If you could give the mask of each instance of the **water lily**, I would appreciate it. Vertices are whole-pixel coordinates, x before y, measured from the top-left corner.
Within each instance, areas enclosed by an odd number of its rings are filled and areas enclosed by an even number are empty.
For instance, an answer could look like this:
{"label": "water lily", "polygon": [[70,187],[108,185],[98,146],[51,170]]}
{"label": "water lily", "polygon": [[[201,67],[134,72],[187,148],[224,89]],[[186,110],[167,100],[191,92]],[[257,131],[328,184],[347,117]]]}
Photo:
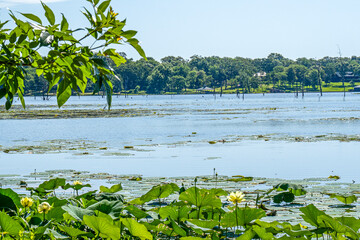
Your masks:
{"label": "water lily", "polygon": [[84,184],[80,181],[77,180],[73,182],[73,185],[82,185]]}
{"label": "water lily", "polygon": [[227,196],[228,201],[232,202],[232,203],[237,205],[237,204],[242,202],[245,201],[244,196],[245,198],[245,194],[241,193],[243,192],[237,191],[235,192],[231,192],[229,196]]}
{"label": "water lily", "polygon": [[26,197],[22,198],[20,202],[23,207],[25,208],[30,207],[32,206],[34,201],[33,200],[32,198],[31,198]]}
{"label": "water lily", "polygon": [[38,207],[38,212],[41,213],[47,214],[51,209],[51,207],[49,203],[48,202],[45,202],[41,203]]}

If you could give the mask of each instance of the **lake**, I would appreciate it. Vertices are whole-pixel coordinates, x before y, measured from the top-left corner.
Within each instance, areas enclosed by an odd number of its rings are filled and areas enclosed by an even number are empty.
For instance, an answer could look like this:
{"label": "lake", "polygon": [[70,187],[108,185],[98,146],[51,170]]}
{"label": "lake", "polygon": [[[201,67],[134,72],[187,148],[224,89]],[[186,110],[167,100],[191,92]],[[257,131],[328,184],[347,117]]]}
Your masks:
{"label": "lake", "polygon": [[[46,119],[0,120],[0,144],[2,148],[0,155],[1,169],[0,174],[27,174],[35,170],[66,169],[85,170],[93,172],[107,172],[117,174],[141,174],[145,176],[185,176],[212,175],[214,170],[221,175],[243,175],[247,176],[289,178],[327,177],[331,175],[340,175],[343,181],[360,181],[359,167],[360,131],[360,94],[347,93],[345,101],[341,93],[326,93],[320,98],[318,93],[306,93],[304,98],[295,98],[293,94],[246,94],[244,100],[233,95],[214,96],[210,94],[200,95],[174,95],[113,97],[113,109],[150,110],[154,115],[141,115],[133,117],[64,119]],[[72,96],[62,109],[68,111],[72,109],[102,109],[106,107],[106,99],[99,96]],[[25,97],[26,103],[30,110],[56,108],[56,97],[44,102],[41,98]],[[20,105],[17,100],[14,105]]]}

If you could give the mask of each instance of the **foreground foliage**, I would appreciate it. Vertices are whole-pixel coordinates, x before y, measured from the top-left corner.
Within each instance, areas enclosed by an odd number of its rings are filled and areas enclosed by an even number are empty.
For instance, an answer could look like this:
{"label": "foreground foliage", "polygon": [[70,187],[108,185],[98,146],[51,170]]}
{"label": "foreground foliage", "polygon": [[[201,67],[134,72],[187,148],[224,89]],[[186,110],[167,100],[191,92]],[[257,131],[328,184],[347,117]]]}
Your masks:
{"label": "foreground foliage", "polygon": [[[114,64],[118,66],[126,61],[113,47],[118,44],[130,44],[142,57],[146,57],[138,41],[134,37],[137,32],[132,30],[124,31],[126,20],[121,21],[117,19],[117,15],[110,6],[110,0],[87,0],[91,6],[90,11],[85,7],[83,13],[90,25],[84,28],[72,29],[63,14],[61,20],[55,18],[55,14],[46,4],[42,3],[47,24],[43,24],[42,18],[30,13],[21,13],[28,21],[21,20],[11,10],[9,14],[15,24],[14,29],[6,29],[5,27],[9,21],[0,22],[0,98],[6,98],[6,109],[11,108],[15,94],[19,97],[25,109],[24,92],[25,84],[24,80],[27,68],[36,69],[36,74],[46,80],[47,92],[57,85],[57,101],[59,108],[66,102],[73,92],[84,93],[89,80],[95,85],[93,93],[97,93],[103,86],[107,95],[108,105],[110,109],[113,86],[110,80],[111,75],[119,80],[110,66],[107,59],[111,59]],[[41,56],[39,51],[45,47],[48,52],[46,56]],[[78,32],[83,33],[81,38],[74,37]],[[91,46],[87,46],[84,41],[94,42]]]}
{"label": "foreground foliage", "polygon": [[[312,204],[300,208],[303,224],[292,224],[285,222],[269,221],[269,216],[266,221],[262,218],[271,215],[263,204],[265,199],[271,199],[275,202],[292,202],[295,197],[306,193],[300,186],[287,183],[276,185],[262,196],[258,196],[255,201],[249,199],[242,192],[229,193],[219,188],[207,189],[201,189],[195,186],[186,189],[173,183],[166,183],[155,186],[140,197],[127,202],[119,192],[123,189],[120,183],[111,187],[101,186],[99,191],[90,191],[80,195],[78,191],[91,185],[77,181],[68,184],[63,178],[56,178],[42,183],[36,188],[28,188],[32,196],[22,198],[11,189],[0,189],[0,233],[2,239],[151,239],[181,239],[185,240],[212,239],[316,239],[320,238],[335,239],[359,239],[360,220],[353,217],[333,217],[318,209]],[[55,192],[58,188],[74,190],[74,196],[66,198],[57,198]],[[293,197],[284,197],[279,201],[282,192]],[[355,197],[351,197],[351,201],[356,201]],[[344,202],[349,205],[349,200]]]}

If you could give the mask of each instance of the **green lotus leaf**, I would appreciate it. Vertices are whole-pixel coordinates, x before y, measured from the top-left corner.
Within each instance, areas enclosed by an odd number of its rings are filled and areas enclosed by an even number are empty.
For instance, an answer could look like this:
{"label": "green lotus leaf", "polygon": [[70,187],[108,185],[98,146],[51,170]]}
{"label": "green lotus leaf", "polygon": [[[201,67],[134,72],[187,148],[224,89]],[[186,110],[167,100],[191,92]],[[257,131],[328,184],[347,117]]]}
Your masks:
{"label": "green lotus leaf", "polygon": [[281,193],[280,193],[274,196],[273,199],[274,203],[279,203],[284,202],[289,203],[293,201],[294,201],[295,197],[295,195],[291,192],[283,192]]}
{"label": "green lotus leaf", "polygon": [[[243,226],[247,225],[253,221],[257,219],[261,219],[261,218],[266,216],[266,214],[264,210],[260,209],[246,207],[244,208],[236,208],[235,211],[229,212],[224,215],[220,222],[223,227],[234,227],[237,225],[236,222],[239,226]],[[236,221],[236,217],[237,215],[237,219]]]}
{"label": "green lotus leaf", "polygon": [[179,187],[175,184],[174,183],[170,183],[168,184],[162,184],[155,186],[145,194],[142,196],[140,198],[141,201],[148,202],[155,199],[159,199],[168,197],[171,194],[177,191],[179,191]]}
{"label": "green lotus leaf", "polygon": [[109,215],[114,218],[118,217],[120,214],[120,213],[125,207],[122,202],[117,201],[113,201],[103,200],[101,201],[91,205],[86,208],[88,210],[94,211],[96,210],[104,213]]}
{"label": "green lotus leaf", "polygon": [[188,218],[188,215],[191,209],[191,207],[187,206],[165,206],[167,207],[162,207],[159,211],[159,215],[160,215],[162,219],[171,218],[178,222],[182,221]]}
{"label": "green lotus leaf", "polygon": [[83,218],[83,223],[92,229],[103,238],[109,238],[114,239],[116,240],[121,239],[120,234],[120,228],[112,224],[107,218],[92,216],[85,215]]}
{"label": "green lotus leaf", "polygon": [[209,206],[209,207],[220,208],[222,205],[221,200],[214,194],[215,193],[205,189],[201,189],[194,187],[188,189],[184,192],[180,194],[179,199],[180,200],[187,202],[189,204],[194,205],[199,208]]}
{"label": "green lotus leaf", "polygon": [[66,180],[63,178],[57,178],[53,179],[50,180],[46,181],[45,181],[41,184],[40,184],[38,188],[46,190],[54,190],[60,187],[64,187],[65,186]]}
{"label": "green lotus leaf", "polygon": [[[0,231],[3,233],[7,233],[11,236],[19,236],[19,232],[23,229],[19,223],[15,220],[13,219],[4,212],[0,212]],[[6,234],[5,235],[6,237]]]}
{"label": "green lotus leaf", "polygon": [[82,221],[85,215],[90,215],[90,216],[95,214],[93,210],[85,209],[71,205],[65,205],[67,206],[62,206],[63,211],[64,210],[70,215],[74,218],[79,221]]}
{"label": "green lotus leaf", "polygon": [[17,193],[10,189],[0,189],[0,210],[3,210],[7,211],[11,210],[16,212],[17,211],[17,207],[21,207],[20,200],[20,199]]}
{"label": "green lotus leaf", "polygon": [[138,237],[142,240],[147,240],[145,239],[151,240],[154,238],[144,225],[139,223],[135,220],[131,218],[122,218],[121,221],[129,231],[132,236]]}
{"label": "green lotus leaf", "polygon": [[357,201],[358,198],[354,195],[345,195],[335,194],[331,194],[330,196],[331,198],[335,198],[345,204],[345,205],[350,204]]}
{"label": "green lotus leaf", "polygon": [[59,229],[64,232],[69,236],[73,238],[87,237],[92,238],[95,236],[91,233],[82,231],[78,229],[71,227],[66,226],[58,225]]}
{"label": "green lotus leaf", "polygon": [[325,212],[321,211],[318,209],[312,204],[308,205],[299,209],[303,214],[304,215],[301,215],[304,220],[313,226],[318,227],[316,228],[325,227],[324,223],[318,220],[318,216],[319,217],[323,215],[326,215]]}
{"label": "green lotus leaf", "polygon": [[111,188],[109,188],[105,186],[100,186],[100,192],[109,193],[114,193],[118,192],[123,189],[121,184],[118,184],[111,186]]}
{"label": "green lotus leaf", "polygon": [[219,222],[214,220],[202,220],[194,219],[191,219],[187,220],[187,221],[201,228],[213,229],[214,227],[219,225]]}
{"label": "green lotus leaf", "polygon": [[130,205],[125,208],[125,210],[126,210],[136,218],[139,219],[145,218],[145,217],[149,216],[146,212],[140,209],[135,206],[131,205]]}

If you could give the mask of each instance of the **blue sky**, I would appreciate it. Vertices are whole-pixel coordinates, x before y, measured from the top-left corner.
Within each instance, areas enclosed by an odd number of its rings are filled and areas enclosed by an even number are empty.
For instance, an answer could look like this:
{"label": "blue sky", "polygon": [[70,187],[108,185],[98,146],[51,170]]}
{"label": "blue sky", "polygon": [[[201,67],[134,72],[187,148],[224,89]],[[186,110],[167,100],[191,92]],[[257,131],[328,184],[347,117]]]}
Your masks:
{"label": "blue sky", "polygon": [[[262,58],[273,52],[280,53],[286,57],[294,59],[301,57],[316,58],[321,58],[325,56],[338,56],[338,44],[344,56],[360,55],[360,0],[354,0],[216,0],[183,0],[179,1],[171,0],[113,0],[112,5],[122,18],[127,18],[127,29],[134,29],[139,31],[137,37],[141,42],[147,55],[158,59],[170,55],[188,58],[193,55],[210,56],[215,56]],[[83,6],[89,6],[85,0],[50,0],[45,2],[57,13],[64,12],[73,28],[84,27],[85,22],[80,10]],[[14,11],[29,13],[42,14],[42,8],[37,0],[0,0],[0,14],[1,20],[7,18],[7,7]],[[132,58],[139,58],[130,47],[124,46],[118,49],[125,52]]]}

